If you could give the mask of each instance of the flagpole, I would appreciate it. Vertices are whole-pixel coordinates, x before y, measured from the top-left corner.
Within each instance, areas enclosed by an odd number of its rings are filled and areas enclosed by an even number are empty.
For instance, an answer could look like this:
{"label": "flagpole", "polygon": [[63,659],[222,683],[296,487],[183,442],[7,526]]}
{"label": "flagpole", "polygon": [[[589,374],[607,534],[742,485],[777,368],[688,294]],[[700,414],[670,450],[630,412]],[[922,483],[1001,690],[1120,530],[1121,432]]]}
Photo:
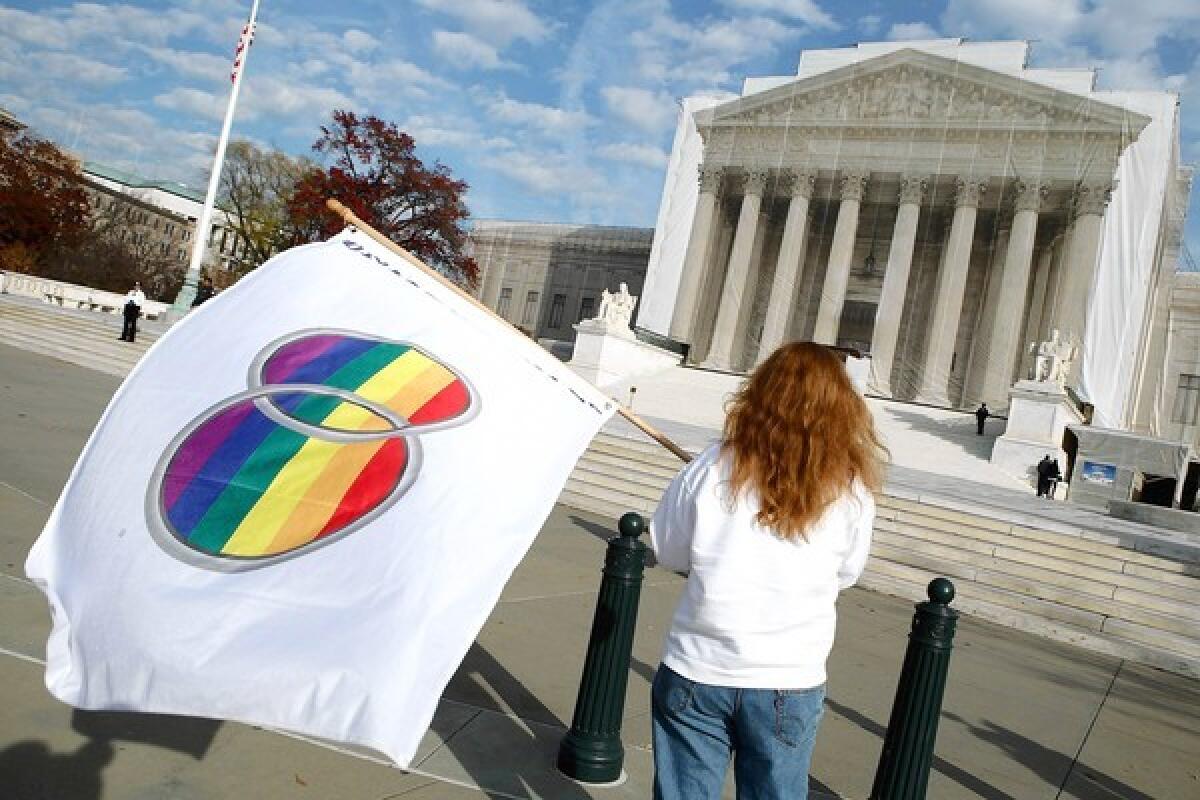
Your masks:
{"label": "flagpole", "polygon": [[[364,232],[377,242],[403,258],[410,264],[483,312],[502,322],[528,345],[540,349],[541,347],[515,329],[502,317],[461,288],[427,265],[410,252],[364,222],[352,211],[334,198],[327,198],[326,207],[338,215],[348,224]],[[632,410],[617,402],[618,413],[645,434],[684,462],[691,462],[693,456],[637,415]]]}
{"label": "flagpole", "polygon": [[253,0],[251,12],[247,26],[248,36],[243,35],[247,42],[237,55],[241,64],[235,63],[235,70],[231,92],[216,150],[214,164],[210,176],[204,206],[194,231],[194,239],[190,261],[183,284],[171,307],[170,314],[177,319],[189,311],[195,298],[201,270],[208,241],[216,197],[220,184],[225,153],[235,113],[237,101],[248,57],[260,0]]}

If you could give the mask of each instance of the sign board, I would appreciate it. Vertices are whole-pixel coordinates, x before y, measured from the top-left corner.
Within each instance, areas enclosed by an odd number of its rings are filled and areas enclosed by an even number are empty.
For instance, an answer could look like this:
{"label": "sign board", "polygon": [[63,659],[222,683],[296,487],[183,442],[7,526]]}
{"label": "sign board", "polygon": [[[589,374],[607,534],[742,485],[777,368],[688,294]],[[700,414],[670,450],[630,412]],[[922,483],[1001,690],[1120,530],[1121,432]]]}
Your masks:
{"label": "sign board", "polygon": [[1116,474],[1116,465],[1085,461],[1082,468],[1082,480],[1087,482],[1105,485],[1111,485],[1115,482]]}

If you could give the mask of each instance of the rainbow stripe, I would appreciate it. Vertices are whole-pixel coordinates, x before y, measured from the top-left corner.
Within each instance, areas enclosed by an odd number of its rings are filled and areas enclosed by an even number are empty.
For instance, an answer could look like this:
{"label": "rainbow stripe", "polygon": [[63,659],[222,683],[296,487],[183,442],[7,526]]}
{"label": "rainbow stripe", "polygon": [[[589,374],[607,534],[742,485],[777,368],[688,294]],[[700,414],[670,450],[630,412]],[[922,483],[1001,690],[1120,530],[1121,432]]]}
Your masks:
{"label": "rainbow stripe", "polygon": [[[161,505],[173,535],[188,546],[209,555],[260,558],[287,553],[345,528],[384,502],[396,488],[410,463],[409,445],[403,436],[339,443],[293,431],[265,416],[250,397],[219,411],[189,434],[170,459],[162,483]],[[318,383],[347,389],[389,408],[414,423],[443,421],[466,412],[470,402],[469,391],[452,372],[411,346],[337,335],[319,335],[286,343],[263,364],[263,379],[268,384]],[[266,396],[289,417],[340,432],[373,432],[394,430],[392,424],[367,408],[335,397],[300,391]]]}
{"label": "rainbow stripe", "polygon": [[[447,368],[416,348],[404,344],[378,341],[336,334],[319,334],[294,340],[282,346],[263,363],[261,380],[267,385],[313,383],[349,390],[366,399],[389,408],[415,425],[446,421],[464,413],[469,407],[470,397],[466,386]],[[297,411],[290,414],[303,421],[316,424],[318,420]],[[325,420],[324,427],[337,428],[337,421]],[[377,416],[372,425],[386,425],[386,421]],[[326,408],[315,409],[316,416],[324,417]],[[336,398],[326,398],[330,406],[338,402]],[[363,430],[380,430],[375,427]]]}

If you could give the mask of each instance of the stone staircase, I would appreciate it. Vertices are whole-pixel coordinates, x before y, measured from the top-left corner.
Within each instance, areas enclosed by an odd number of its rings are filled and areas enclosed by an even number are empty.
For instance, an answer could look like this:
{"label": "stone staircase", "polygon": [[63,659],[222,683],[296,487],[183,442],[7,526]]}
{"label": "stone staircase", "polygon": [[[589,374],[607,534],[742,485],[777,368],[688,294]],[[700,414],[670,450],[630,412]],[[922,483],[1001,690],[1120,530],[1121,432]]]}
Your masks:
{"label": "stone staircase", "polygon": [[[941,499],[924,492],[917,500],[910,489],[889,486],[879,500],[871,558],[860,582],[866,588],[914,600],[924,600],[927,582],[940,574],[952,578],[958,591],[954,606],[963,612],[1010,627],[1192,677],[1200,677],[1200,543],[1158,542],[1161,533],[1080,510],[1074,525],[1061,521],[1070,510],[1056,504],[1053,518],[1039,522],[1030,498],[1022,498],[1011,511],[998,506],[994,497],[973,511],[964,511],[962,499]],[[563,504],[614,519],[627,510],[650,514],[681,462],[654,443],[601,431],[579,462],[559,499]],[[1144,552],[1140,543],[1168,554]]]}
{"label": "stone staircase", "polygon": [[0,343],[45,355],[105,373],[122,377],[127,374],[160,334],[159,326],[140,323],[136,343],[121,342],[122,319],[118,316],[93,312],[62,309],[16,297],[0,296]]}

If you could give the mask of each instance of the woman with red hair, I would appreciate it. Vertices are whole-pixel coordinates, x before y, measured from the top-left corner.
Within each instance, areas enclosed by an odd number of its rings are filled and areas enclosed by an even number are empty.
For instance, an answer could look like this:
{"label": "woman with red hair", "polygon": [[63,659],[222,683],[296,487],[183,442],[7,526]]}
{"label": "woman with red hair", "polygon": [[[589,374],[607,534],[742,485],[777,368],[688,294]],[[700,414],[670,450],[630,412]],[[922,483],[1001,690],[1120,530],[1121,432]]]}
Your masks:
{"label": "woman with red hair", "polygon": [[738,798],[803,800],[807,795],[808,771],[824,698],[825,664],[835,636],[837,594],[857,581],[867,560],[874,514],[873,493],[881,490],[883,450],[866,404],[851,383],[837,354],[812,342],[783,345],[756,369],[730,403],[721,443],[709,447],[679,473],[665,493],[651,522],[651,542],[661,566],[689,575],[664,645],[664,656],[651,688],[656,800],[717,800],[732,757]]}

